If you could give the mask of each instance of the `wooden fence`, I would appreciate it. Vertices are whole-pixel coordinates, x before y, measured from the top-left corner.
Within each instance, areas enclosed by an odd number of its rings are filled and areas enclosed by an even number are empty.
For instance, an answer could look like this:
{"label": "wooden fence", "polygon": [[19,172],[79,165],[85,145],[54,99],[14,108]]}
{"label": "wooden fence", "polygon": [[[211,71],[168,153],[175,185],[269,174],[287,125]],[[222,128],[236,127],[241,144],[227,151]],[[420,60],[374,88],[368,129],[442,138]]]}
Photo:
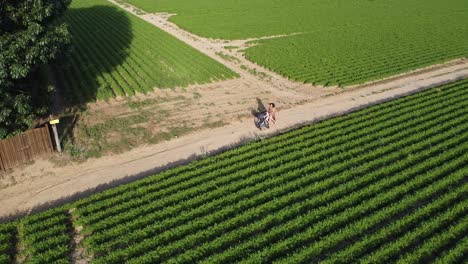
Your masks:
{"label": "wooden fence", "polygon": [[14,137],[6,139],[0,141],[0,172],[14,168],[21,165],[31,163],[35,159],[39,157],[48,157],[53,153],[54,149],[49,131],[49,127],[47,124],[46,126],[27,131]]}

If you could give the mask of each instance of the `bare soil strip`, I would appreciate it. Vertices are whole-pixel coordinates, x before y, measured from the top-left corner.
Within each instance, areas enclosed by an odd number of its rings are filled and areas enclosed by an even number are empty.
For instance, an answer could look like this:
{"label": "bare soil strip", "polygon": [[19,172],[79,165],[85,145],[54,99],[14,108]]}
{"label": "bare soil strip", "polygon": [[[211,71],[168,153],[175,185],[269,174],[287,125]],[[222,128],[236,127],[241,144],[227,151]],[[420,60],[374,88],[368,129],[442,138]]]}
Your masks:
{"label": "bare soil strip", "polygon": [[69,210],[67,213],[68,215],[68,219],[70,227],[70,234],[72,238],[70,245],[71,250],[70,257],[70,262],[76,264],[81,264],[88,263],[90,262],[90,258],[85,251],[84,247],[82,246],[82,242],[84,238],[85,237],[81,234],[82,226],[75,227],[74,223],[73,210]]}

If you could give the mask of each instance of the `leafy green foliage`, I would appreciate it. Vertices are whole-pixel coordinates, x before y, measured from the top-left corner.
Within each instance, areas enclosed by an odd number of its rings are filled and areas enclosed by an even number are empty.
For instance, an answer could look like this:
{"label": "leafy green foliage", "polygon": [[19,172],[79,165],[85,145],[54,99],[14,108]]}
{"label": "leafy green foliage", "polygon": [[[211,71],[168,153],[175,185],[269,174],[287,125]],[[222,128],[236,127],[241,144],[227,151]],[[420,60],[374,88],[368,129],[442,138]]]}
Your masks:
{"label": "leafy green foliage", "polygon": [[[44,114],[47,103],[47,97],[50,92],[49,87],[36,85],[40,80],[38,69],[41,65],[47,64],[61,54],[70,41],[69,33],[65,24],[57,23],[57,19],[64,13],[71,0],[43,0],[39,1],[27,0],[23,1],[7,0],[0,0],[0,7],[0,125],[0,139],[28,128],[38,114]],[[34,98],[35,94],[40,95],[43,99]]]}
{"label": "leafy green foliage", "polygon": [[73,2],[64,19],[70,26],[70,30],[73,36],[73,44],[72,51],[66,59],[66,63],[57,67],[55,72],[66,97],[71,101],[76,101],[80,102],[107,99],[117,96],[131,96],[137,93],[146,93],[158,88],[185,86],[196,83],[203,83],[235,77],[237,74],[163,31],[139,18],[124,11],[105,0],[81,0]]}
{"label": "leafy green foliage", "polygon": [[13,257],[15,250],[16,247],[15,242],[16,229],[14,225],[10,223],[8,224],[0,224],[0,263],[2,264],[13,263]]}
{"label": "leafy green foliage", "polygon": [[22,131],[28,128],[31,124],[36,116],[35,112],[32,106],[31,98],[25,94],[19,94],[15,95],[6,90],[0,88],[0,140],[8,136],[13,135]]}
{"label": "leafy green foliage", "polygon": [[[83,245],[96,263],[348,263],[354,262],[385,263],[396,261],[403,263],[426,263],[429,259],[442,263],[454,263],[466,259],[468,196],[468,80],[463,80],[312,125],[247,145],[99,193],[64,206],[71,209],[74,226],[82,226]],[[27,244],[32,258],[44,237],[53,242],[53,234],[62,234],[66,228],[63,223],[68,216],[59,208],[21,220],[20,240]],[[62,252],[60,247],[54,253]]]}
{"label": "leafy green foliage", "polygon": [[21,256],[25,259],[24,263],[69,263],[68,259],[70,252],[71,235],[69,220],[69,216],[63,208],[58,208],[46,212],[22,219],[18,224],[19,236],[18,243],[22,246]]}
{"label": "leafy green foliage", "polygon": [[468,56],[468,14],[466,0],[450,0],[446,1],[432,0],[425,1],[413,0],[348,0],[292,0],[288,1],[274,0],[226,0],[221,2],[217,0],[125,0],[130,3],[149,12],[166,12],[177,14],[169,19],[186,30],[202,36],[218,39],[242,39],[299,33],[296,35],[258,41],[257,45],[246,50],[246,57],[251,60],[296,81],[324,85],[336,85],[345,86],[383,78],[433,64]]}

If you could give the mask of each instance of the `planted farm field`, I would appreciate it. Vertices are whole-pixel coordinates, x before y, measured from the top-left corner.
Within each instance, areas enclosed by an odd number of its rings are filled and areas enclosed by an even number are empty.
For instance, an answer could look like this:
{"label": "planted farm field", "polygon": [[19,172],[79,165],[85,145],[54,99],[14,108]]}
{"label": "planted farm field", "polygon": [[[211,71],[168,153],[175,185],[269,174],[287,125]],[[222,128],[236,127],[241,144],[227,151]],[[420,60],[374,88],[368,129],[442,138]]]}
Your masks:
{"label": "planted farm field", "polygon": [[259,0],[240,1],[234,0],[221,1],[211,0],[192,1],[186,0],[177,1],[167,0],[125,0],[149,12],[166,12],[177,14],[169,19],[186,30],[205,37],[220,39],[243,39],[300,33],[296,35],[252,42],[255,46],[245,49],[246,57],[251,60],[296,81],[324,85],[333,85],[346,86],[383,78],[441,62],[468,56],[468,3],[463,0],[450,0],[441,2],[437,0],[422,1],[416,0],[365,1],[355,0],[348,1],[336,0],[303,0],[281,1]]}
{"label": "planted farm field", "polygon": [[[258,41],[259,45],[247,49],[246,54],[247,58],[296,81],[327,86],[331,85],[348,86],[363,83],[370,80],[383,79],[387,77],[453,59],[467,57],[468,53],[468,37],[452,38],[449,45],[446,38],[441,34],[420,36],[419,29],[405,30],[407,36],[397,36],[400,34],[382,34],[381,32],[392,32],[385,25],[378,29],[372,28],[357,28],[353,31],[348,28],[336,29],[332,33],[295,35],[290,37]],[[339,40],[335,34],[339,34]]]}
{"label": "planted farm field", "polygon": [[70,246],[72,238],[71,239],[70,221],[69,216],[62,207],[57,209],[52,209],[44,213],[39,214],[22,219],[14,223],[4,224],[0,225],[0,263],[15,263],[15,259],[19,263],[69,263],[71,250]]}
{"label": "planted farm field", "polygon": [[55,67],[56,78],[65,96],[70,100],[85,101],[111,98],[117,96],[131,96],[137,93],[146,93],[151,91],[155,88],[162,88],[184,86],[197,83],[201,84],[236,77],[237,74],[161,30],[133,15],[127,13],[105,0],[74,0],[64,19],[68,24],[73,37],[71,53],[64,59],[64,64]]}
{"label": "planted farm field", "polygon": [[[59,237],[56,247],[49,247],[51,252],[66,252],[62,246],[68,238],[63,236],[67,220],[84,236],[83,245],[95,263],[349,263],[358,261],[366,263],[386,263],[390,262],[411,263],[459,263],[467,259],[468,198],[468,80],[463,80],[298,129],[272,138],[256,141],[226,152],[165,171],[138,181],[99,193],[57,209],[18,220],[18,244],[25,240],[24,226],[34,225],[41,219],[55,219],[46,222],[37,232],[50,232]],[[1,237],[12,233],[0,226]],[[52,236],[37,236],[50,241]]]}

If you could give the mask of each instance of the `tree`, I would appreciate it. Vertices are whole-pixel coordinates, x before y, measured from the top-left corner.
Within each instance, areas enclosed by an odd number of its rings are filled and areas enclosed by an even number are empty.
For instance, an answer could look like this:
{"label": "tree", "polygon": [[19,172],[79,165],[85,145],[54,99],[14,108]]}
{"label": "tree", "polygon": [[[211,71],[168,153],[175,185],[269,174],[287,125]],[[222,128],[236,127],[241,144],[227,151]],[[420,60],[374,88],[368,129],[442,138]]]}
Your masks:
{"label": "tree", "polygon": [[[50,97],[51,89],[37,84],[38,80],[38,69],[42,66],[47,64],[62,54],[70,44],[71,38],[67,27],[60,19],[72,0],[0,0],[0,139],[17,133],[29,128],[36,117],[46,112],[48,107],[47,102]],[[38,99],[32,94],[39,94],[42,99]]]}

